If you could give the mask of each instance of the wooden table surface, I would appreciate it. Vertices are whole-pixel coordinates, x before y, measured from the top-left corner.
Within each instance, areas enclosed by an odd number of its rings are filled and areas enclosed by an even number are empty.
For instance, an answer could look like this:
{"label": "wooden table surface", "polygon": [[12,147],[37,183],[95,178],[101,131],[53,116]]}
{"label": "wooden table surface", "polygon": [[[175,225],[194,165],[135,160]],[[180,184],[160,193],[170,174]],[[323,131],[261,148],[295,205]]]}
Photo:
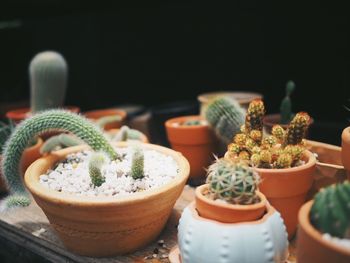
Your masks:
{"label": "wooden table surface", "polygon": [[[194,198],[194,188],[186,186],[181,196],[177,201],[167,225],[158,239],[148,246],[132,254],[110,258],[94,258],[84,257],[73,254],[66,250],[54,231],[50,226],[48,220],[44,214],[34,201],[29,207],[16,209],[9,212],[0,214],[0,237],[17,249],[13,249],[16,253],[15,257],[18,262],[26,257],[27,261],[29,256],[19,252],[23,250],[28,251],[40,258],[55,262],[85,262],[83,263],[98,262],[104,263],[111,262],[150,262],[154,263],[159,262],[169,262],[168,258],[168,254],[171,248],[177,245],[177,224],[182,211]],[[294,241],[290,246],[290,253],[289,262],[295,262],[294,251]],[[161,244],[164,240],[164,245]]]}

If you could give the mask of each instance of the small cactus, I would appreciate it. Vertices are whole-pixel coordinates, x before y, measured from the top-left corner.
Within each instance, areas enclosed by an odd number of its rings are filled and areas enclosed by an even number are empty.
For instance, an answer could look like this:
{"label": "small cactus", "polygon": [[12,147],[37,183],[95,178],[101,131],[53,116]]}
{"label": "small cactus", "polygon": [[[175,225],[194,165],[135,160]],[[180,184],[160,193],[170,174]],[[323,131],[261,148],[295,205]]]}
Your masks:
{"label": "small cactus", "polygon": [[280,169],[284,168],[288,168],[291,167],[292,163],[293,160],[291,155],[287,153],[283,153],[279,155],[276,161],[275,167]]}
{"label": "small cactus", "polygon": [[290,123],[287,129],[286,134],[284,145],[296,145],[301,143],[303,138],[306,136],[306,133],[308,129],[310,121],[310,116],[305,112],[301,112],[296,114],[296,115]]}
{"label": "small cactus", "polygon": [[31,94],[31,110],[33,113],[44,110],[49,109],[62,107],[64,101],[67,84],[67,63],[61,54],[51,51],[46,51],[37,54],[32,60],[29,67]]}
{"label": "small cactus", "polygon": [[5,198],[2,202],[0,211],[6,211],[13,208],[20,207],[24,207],[29,206],[31,201],[28,195],[23,193],[24,194],[17,194],[11,195]]}
{"label": "small cactus", "polygon": [[25,194],[26,192],[22,180],[19,167],[21,155],[33,137],[44,132],[54,130],[70,132],[75,135],[90,146],[94,151],[103,151],[113,160],[121,158],[113,148],[104,136],[101,131],[98,130],[95,125],[79,115],[62,110],[50,110],[36,114],[18,124],[6,144],[3,152],[2,173],[9,189],[12,194]]}
{"label": "small cactus", "polygon": [[142,179],[144,176],[144,154],[142,148],[138,147],[137,146],[134,150],[132,158],[131,172],[131,176],[136,180],[137,179]]}
{"label": "small cactus", "polygon": [[122,126],[118,132],[113,138],[113,141],[119,141],[136,140],[141,141],[142,139],[143,133],[137,130],[133,129],[131,129],[127,126]]}
{"label": "small cactus", "polygon": [[295,83],[291,80],[287,82],[286,87],[286,93],[285,97],[282,101],[280,107],[281,120],[281,124],[286,124],[290,122],[292,118],[293,115],[292,110],[292,105],[290,97],[291,93],[293,92],[295,88]]}
{"label": "small cactus", "polygon": [[43,154],[51,152],[55,150],[79,145],[83,143],[83,142],[73,135],[71,134],[61,133],[63,134],[56,135],[51,137],[47,140],[45,142],[40,149],[40,153]]}
{"label": "small cactus", "polygon": [[104,154],[100,152],[94,152],[90,158],[88,167],[89,169],[89,174],[92,184],[97,187],[102,185],[105,181],[105,178],[102,173],[101,169],[104,164],[105,164],[106,160],[106,158]]}
{"label": "small cactus", "polygon": [[188,126],[196,126],[201,125],[202,122],[199,120],[186,120],[186,121],[181,124],[181,125]]}
{"label": "small cactus", "polygon": [[258,174],[251,168],[247,166],[242,164],[236,163],[223,159],[218,159],[210,166],[209,166],[207,179],[206,181],[209,185],[209,196],[213,199],[221,199],[233,204],[239,204],[243,205],[248,204],[253,204],[259,201],[256,192],[260,180]]}
{"label": "small cactus", "polygon": [[213,100],[208,106],[205,113],[206,118],[210,125],[214,128],[216,133],[221,140],[227,144],[231,141],[234,136],[240,131],[240,128],[244,122],[244,111],[236,100],[223,97],[221,97]]}
{"label": "small cactus", "polygon": [[327,233],[334,237],[350,239],[350,181],[346,181],[341,184],[333,185],[326,187],[316,194],[311,210],[310,216],[311,222],[316,229],[323,233]]}
{"label": "small cactus", "polygon": [[279,125],[274,125],[272,128],[271,134],[277,139],[279,143],[283,142],[286,133],[283,127]]}
{"label": "small cactus", "polygon": [[254,99],[249,105],[245,121],[245,128],[247,132],[249,132],[253,130],[257,130],[262,132],[263,128],[263,118],[265,114],[265,109],[263,101],[260,99]]}

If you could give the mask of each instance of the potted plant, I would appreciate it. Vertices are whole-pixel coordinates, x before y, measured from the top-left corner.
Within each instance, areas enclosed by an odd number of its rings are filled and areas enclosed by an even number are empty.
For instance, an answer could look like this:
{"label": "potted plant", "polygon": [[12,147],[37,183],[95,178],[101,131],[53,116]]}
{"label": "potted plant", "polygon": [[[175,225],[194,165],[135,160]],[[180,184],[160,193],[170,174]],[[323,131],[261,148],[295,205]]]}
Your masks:
{"label": "potted plant", "polygon": [[207,184],[198,187],[195,192],[195,201],[185,208],[180,219],[178,238],[179,249],[174,249],[170,256],[171,261],[187,263],[196,262],[206,263],[219,262],[235,262],[239,263],[258,262],[285,262],[288,255],[288,245],[287,234],[280,215],[267,201],[264,195],[258,191],[259,176],[253,169],[244,164],[234,162],[224,159],[218,159],[208,168]]}
{"label": "potted plant", "polygon": [[[295,83],[291,80],[289,80],[286,84],[286,92],[285,96],[281,102],[280,107],[280,113],[273,114],[269,114],[264,117],[263,121],[266,132],[271,133],[272,127],[275,125],[279,125],[283,127],[285,129],[287,128],[289,123],[292,119],[294,116],[292,109],[291,95],[295,89]],[[313,122],[313,120],[311,117],[310,120],[310,126]]]}
{"label": "potted plant", "polygon": [[344,166],[347,171],[349,180],[350,180],[350,127],[348,127],[343,130],[341,138],[342,142],[341,143],[341,156],[342,162]]}
{"label": "potted plant", "polygon": [[[37,54],[32,60],[29,66],[30,88],[31,93],[30,108],[22,108],[10,111],[6,113],[6,117],[15,123],[18,123],[32,114],[44,110],[54,108],[59,108],[63,106],[67,85],[67,81],[68,69],[67,64],[63,56],[57,52],[49,51],[45,51]],[[69,106],[66,109],[76,113],[80,111],[79,107]]]}
{"label": "potted plant", "polygon": [[205,172],[204,168],[207,167],[211,163],[213,154],[215,151],[215,137],[206,120],[197,115],[192,115],[190,116],[183,116],[170,119],[165,122],[167,137],[173,149],[182,153],[188,160],[191,168],[189,181],[191,185],[201,185],[205,179]]}
{"label": "potted plant", "polygon": [[102,133],[90,122],[81,116],[60,110],[52,110],[35,115],[25,120],[22,125],[18,126],[12,135],[4,151],[3,172],[12,194],[3,201],[2,207],[24,206],[30,203],[21,180],[17,173],[18,159],[28,140],[38,133],[48,130],[58,129],[70,132],[85,142],[89,146],[85,145],[67,148],[48,155],[38,160],[29,167],[25,175],[25,184],[39,206],[40,206],[68,250],[81,255],[98,257],[109,256],[131,252],[145,245],[156,238],[164,226],[171,212],[176,200],[181,193],[189,174],[189,166],[187,160],[180,154],[170,149],[150,144],[141,144],[137,146],[126,142],[120,143],[113,147]]}
{"label": "potted plant", "polygon": [[350,183],[347,181],[341,184],[333,185],[323,189],[316,195],[314,200],[304,204],[300,210],[298,215],[299,223],[297,243],[297,263],[326,263],[330,262],[345,263],[350,262],[350,215],[349,211],[350,195]]}
{"label": "potted plant", "polygon": [[280,212],[285,222],[290,239],[292,238],[296,230],[297,222],[297,213],[299,209],[306,200],[306,196],[312,185],[313,181],[313,174],[316,164],[315,156],[310,152],[305,149],[305,143],[304,138],[308,128],[310,116],[304,112],[297,113],[286,130],[279,125],[275,125],[272,129],[272,135],[263,137],[263,119],[265,112],[265,108],[262,100],[255,100],[250,103],[247,113],[245,123],[242,127],[242,132],[236,135],[233,142],[228,147],[228,152],[224,155],[230,159],[240,159],[246,161],[249,165],[253,166],[262,178],[262,182],[259,187],[260,191],[265,194],[270,203]]}
{"label": "potted plant", "polygon": [[124,124],[127,114],[124,110],[112,108],[107,108],[109,109],[103,109],[88,111],[84,113],[86,117],[94,122],[99,126],[105,130],[116,129],[118,129]]}

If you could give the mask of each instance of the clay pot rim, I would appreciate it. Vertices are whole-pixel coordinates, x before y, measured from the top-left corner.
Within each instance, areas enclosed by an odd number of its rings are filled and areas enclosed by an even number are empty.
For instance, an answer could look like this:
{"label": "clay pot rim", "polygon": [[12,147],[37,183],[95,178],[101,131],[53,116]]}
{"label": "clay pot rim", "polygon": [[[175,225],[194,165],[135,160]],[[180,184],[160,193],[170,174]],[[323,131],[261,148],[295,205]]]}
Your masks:
{"label": "clay pot rim", "polygon": [[299,211],[298,215],[299,227],[303,229],[307,235],[309,235],[314,241],[319,243],[326,247],[330,248],[333,250],[337,251],[338,253],[350,256],[350,251],[346,248],[337,245],[330,241],[326,240],[322,238],[322,233],[319,231],[311,224],[310,219],[310,211],[314,201],[312,200],[304,204]]}
{"label": "clay pot rim", "polygon": [[211,100],[210,96],[227,96],[227,95],[231,96],[238,95],[236,96],[243,95],[244,95],[243,98],[238,97],[236,100],[241,104],[246,104],[255,99],[262,99],[263,97],[263,95],[259,93],[255,92],[239,91],[227,91],[221,90],[223,91],[216,91],[204,93],[197,96],[198,101],[202,103],[206,103],[210,101]]}
{"label": "clay pot rim", "polygon": [[228,226],[239,225],[244,225],[259,224],[263,223],[276,211],[275,208],[270,205],[269,202],[266,201],[265,208],[265,212],[262,217],[256,220],[250,221],[239,222],[233,223],[228,223],[222,222],[212,219],[207,218],[200,216],[198,211],[196,207],[195,201],[193,201],[193,202],[189,204],[189,208],[194,218],[198,220],[211,222],[215,222],[216,224]]}
{"label": "clay pot rim", "polygon": [[186,115],[188,116],[183,116],[172,118],[166,121],[165,124],[166,128],[171,129],[193,130],[196,129],[206,129],[209,125],[206,121],[206,124],[194,125],[190,126],[184,125],[175,126],[172,124],[178,123],[182,123],[185,121],[190,120],[194,120],[207,121],[202,116],[198,115]]}
{"label": "clay pot rim", "polygon": [[316,158],[313,153],[308,150],[305,150],[303,154],[304,155],[303,158],[307,159],[307,162],[304,164],[299,166],[288,168],[277,169],[259,168],[254,167],[255,170],[259,173],[259,172],[273,174],[281,174],[295,172],[299,172],[297,171],[308,169],[312,167],[312,166],[316,166]]}
{"label": "clay pot rim", "polygon": [[198,186],[195,190],[195,196],[203,202],[210,204],[212,206],[216,206],[225,209],[247,211],[258,209],[262,207],[266,207],[267,203],[267,200],[264,194],[263,195],[260,191],[256,191],[256,193],[260,199],[260,202],[253,204],[246,205],[228,204],[221,202],[216,202],[204,196],[203,193],[204,191],[208,190],[208,188],[209,184],[203,184],[205,185]]}
{"label": "clay pot rim", "polygon": [[[6,117],[15,121],[20,121],[26,118],[31,116],[30,107],[23,107],[25,108],[20,108],[13,110],[9,111],[6,113]],[[80,108],[77,106],[72,106],[68,105],[68,106],[59,107],[54,109],[62,109],[70,111],[76,113],[80,112]]]}
{"label": "clay pot rim", "polygon": [[[126,118],[127,114],[127,112],[122,109],[114,108],[106,108],[104,109],[97,109],[84,112],[83,115],[90,119],[94,119],[94,120],[107,116],[111,116],[116,114],[120,115],[122,119]],[[94,117],[90,115],[102,115],[98,117]]]}
{"label": "clay pot rim", "polygon": [[[179,173],[177,177],[173,179],[168,183],[160,187],[142,192],[138,192],[126,197],[99,197],[79,196],[72,194],[60,192],[50,189],[40,184],[38,179],[39,177],[40,166],[50,164],[51,168],[56,162],[65,158],[67,154],[89,149],[88,145],[81,145],[67,148],[57,151],[39,159],[32,163],[26,171],[24,179],[26,185],[30,192],[44,200],[51,203],[55,203],[60,206],[64,205],[71,206],[85,207],[96,206],[126,206],[130,204],[141,203],[147,200],[156,198],[160,194],[176,187],[187,181],[189,175],[190,167],[186,158],[180,153],[162,146],[151,144],[146,144],[142,143],[142,147],[160,152],[173,157],[179,166]],[[127,142],[119,142],[114,145],[122,148],[126,147],[130,144]]]}

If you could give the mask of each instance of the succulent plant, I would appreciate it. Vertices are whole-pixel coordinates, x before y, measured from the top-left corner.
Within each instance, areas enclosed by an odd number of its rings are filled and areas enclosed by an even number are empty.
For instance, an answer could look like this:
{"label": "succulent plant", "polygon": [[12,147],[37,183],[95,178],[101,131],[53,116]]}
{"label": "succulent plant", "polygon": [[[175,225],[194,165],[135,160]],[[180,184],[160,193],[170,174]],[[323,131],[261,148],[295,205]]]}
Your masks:
{"label": "succulent plant", "polygon": [[261,168],[287,168],[299,165],[306,147],[304,138],[308,129],[310,118],[308,114],[303,112],[298,113],[293,119],[287,129],[286,131],[279,125],[275,125],[272,129],[272,135],[263,137],[262,124],[263,115],[265,111],[263,103],[261,100],[255,100],[250,103],[245,123],[241,128],[241,133],[236,134],[232,143],[227,146],[228,158],[243,160],[243,161],[250,160],[250,165]]}
{"label": "succulent plant", "polygon": [[141,147],[135,147],[132,158],[131,172],[131,176],[136,180],[137,179],[142,179],[144,176],[144,155],[143,151]]}
{"label": "succulent plant", "polygon": [[290,97],[291,93],[294,91],[295,87],[295,83],[291,80],[287,82],[286,87],[286,94],[284,98],[281,103],[280,108],[281,120],[281,124],[286,124],[290,122],[293,116],[292,109],[292,105]]}
{"label": "succulent plant", "polygon": [[245,165],[238,163],[233,162],[225,159],[217,159],[209,168],[206,183],[210,184],[209,185],[209,196],[213,199],[221,199],[233,204],[239,204],[243,205],[256,203],[259,200],[256,194],[256,190],[258,189],[258,185],[260,180],[258,174],[251,168]]}
{"label": "succulent plant", "polygon": [[194,126],[201,125],[201,121],[199,120],[188,120],[184,121],[181,125],[186,126]]}
{"label": "succulent plant", "polygon": [[219,97],[210,102],[205,112],[205,116],[210,125],[214,128],[216,133],[221,140],[226,143],[229,143],[232,139],[240,130],[240,128],[244,122],[244,118],[245,114],[243,110],[237,101],[224,97]]}
{"label": "succulent plant", "polygon": [[61,54],[51,51],[46,51],[37,54],[32,60],[29,67],[31,92],[31,110],[33,113],[47,109],[58,108],[63,106],[67,84],[67,63]]}
{"label": "succulent plant", "polygon": [[95,125],[79,115],[62,110],[50,110],[36,114],[17,125],[14,131],[11,135],[4,148],[2,166],[2,173],[9,189],[12,194],[26,194],[23,184],[19,166],[22,153],[32,138],[44,132],[54,130],[70,132],[75,135],[90,146],[94,151],[104,151],[112,160],[121,158],[106,139],[101,131],[97,129]]}
{"label": "succulent plant", "polygon": [[25,194],[14,194],[9,196],[4,199],[1,206],[0,211],[6,211],[10,209],[18,207],[22,207],[29,206],[30,204],[30,198]]}
{"label": "succulent plant", "polygon": [[100,186],[105,182],[105,178],[102,173],[101,169],[104,164],[105,164],[106,160],[105,154],[101,152],[93,152],[91,156],[89,162],[88,169],[89,167],[89,174],[91,181],[94,186]]}
{"label": "succulent plant", "polygon": [[286,133],[286,137],[284,143],[286,145],[296,145],[301,143],[303,138],[306,136],[306,133],[308,129],[310,121],[310,116],[305,112],[300,112],[296,114],[296,115],[290,123],[287,129]]}
{"label": "succulent plant", "polygon": [[61,133],[63,134],[56,135],[51,137],[47,140],[45,142],[40,149],[40,153],[43,154],[51,152],[55,150],[68,147],[75,146],[82,144],[83,142],[80,140],[75,136],[71,134]]}
{"label": "succulent plant", "polygon": [[334,237],[343,238],[350,238],[350,181],[346,181],[341,184],[333,185],[326,187],[316,194],[311,210],[310,217],[311,222],[316,229],[323,233],[327,233]]}
{"label": "succulent plant", "polygon": [[145,135],[143,133],[137,130],[133,129],[131,129],[127,126],[122,126],[118,132],[113,138],[113,141],[122,141],[133,140],[142,141],[142,137]]}
{"label": "succulent plant", "polygon": [[116,122],[121,121],[121,116],[117,115],[112,115],[110,116],[105,116],[100,118],[96,120],[96,124],[102,129],[108,124]]}

